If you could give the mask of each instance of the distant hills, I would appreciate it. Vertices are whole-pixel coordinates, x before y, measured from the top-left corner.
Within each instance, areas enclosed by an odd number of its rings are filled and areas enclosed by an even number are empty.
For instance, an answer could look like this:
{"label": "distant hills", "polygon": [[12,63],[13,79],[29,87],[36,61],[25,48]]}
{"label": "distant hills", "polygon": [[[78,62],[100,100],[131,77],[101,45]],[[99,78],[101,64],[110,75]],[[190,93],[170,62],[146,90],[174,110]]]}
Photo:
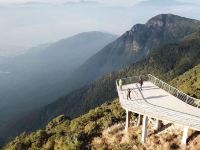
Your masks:
{"label": "distant hills", "polygon": [[1,125],[5,125],[9,122],[14,120],[18,115],[24,114],[28,111],[47,104],[66,94],[71,89],[67,89],[66,85],[69,82],[65,82],[69,75],[75,69],[80,66],[83,62],[96,53],[109,43],[116,39],[118,36],[107,33],[99,32],[93,31],[95,32],[87,32],[78,34],[72,37],[67,38],[59,41],[55,43],[47,44],[36,47],[32,49],[27,53],[13,58],[4,58],[0,63],[0,72],[8,72],[10,74],[0,73],[0,93],[1,97],[0,102],[0,122],[2,123],[0,126],[0,133],[2,130]]}
{"label": "distant hills", "polygon": [[200,39],[197,35],[200,28],[200,21],[190,19],[170,14],[162,14],[152,18],[145,24],[136,24],[131,30],[126,32],[120,37],[106,46],[88,59],[85,63],[73,71],[71,75],[62,82],[68,84],[65,84],[64,88],[54,87],[59,91],[63,91],[65,88],[68,93],[70,88],[75,90],[53,102],[43,107],[33,111],[18,118],[11,123],[6,125],[9,129],[9,134],[5,127],[2,127],[2,131],[0,135],[5,138],[19,133],[23,131],[31,131],[37,128],[43,127],[52,119],[60,114],[64,114],[69,118],[77,117],[91,109],[107,101],[110,101],[117,97],[115,86],[115,80],[120,77],[138,75],[150,73],[159,77],[168,82],[192,68],[200,63],[199,57],[200,55]]}
{"label": "distant hills", "polygon": [[[0,88],[1,102],[0,111],[7,110],[6,108],[11,109],[16,112],[27,110],[31,108],[35,108],[51,102],[66,93],[65,84],[69,84],[67,82],[63,83],[71,72],[82,64],[86,60],[101,49],[107,44],[112,41],[116,39],[115,35],[99,32],[88,32],[86,33],[82,33],[66,39],[47,45],[43,45],[30,50],[30,52],[20,56],[11,59],[6,63],[2,63],[0,66],[0,70],[11,73],[7,75],[0,74]],[[0,118],[4,118],[2,115]],[[10,112],[5,112],[6,114]]]}

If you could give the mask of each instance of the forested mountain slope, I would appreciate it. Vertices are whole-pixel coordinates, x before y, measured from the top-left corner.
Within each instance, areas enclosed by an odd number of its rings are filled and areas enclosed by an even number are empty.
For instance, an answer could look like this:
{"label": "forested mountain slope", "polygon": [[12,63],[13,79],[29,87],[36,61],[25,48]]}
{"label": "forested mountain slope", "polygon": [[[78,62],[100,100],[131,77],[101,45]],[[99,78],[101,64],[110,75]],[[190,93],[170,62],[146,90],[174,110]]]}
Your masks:
{"label": "forested mountain slope", "polygon": [[[41,106],[44,101],[54,101],[58,95],[63,95],[73,89],[78,89],[60,98],[56,101],[36,110],[27,113],[23,113],[18,117],[9,122],[1,124],[0,129],[1,141],[9,137],[17,135],[23,131],[30,131],[42,127],[53,118],[60,114],[64,114],[70,118],[76,117],[99,105],[116,97],[115,80],[120,77],[144,74],[150,73],[164,79],[164,80],[169,81],[174,78],[195,66],[199,63],[199,56],[200,45],[198,33],[200,25],[200,21],[169,14],[161,14],[152,18],[145,24],[137,24],[129,31],[125,33],[115,41],[109,44],[93,56],[83,65],[76,71],[72,73],[71,78],[66,78],[68,71],[65,67],[56,67],[57,61],[65,65],[69,65],[66,62],[67,53],[61,54],[57,57],[45,51],[43,51],[44,56],[48,56],[48,58],[52,58],[53,69],[52,72],[47,73],[49,67],[41,68],[42,72],[46,75],[43,81],[41,78],[41,74],[36,75],[36,78],[39,83],[46,85],[39,88],[32,82],[26,82],[28,78],[26,77],[22,79],[26,86],[22,88],[18,87],[14,80],[9,80],[10,83],[14,84],[15,90],[11,92],[15,94],[16,99],[20,96],[22,91],[27,90],[26,85],[28,83],[34,87],[34,92],[30,97],[27,93],[28,100],[22,101],[9,107],[13,111],[12,106],[21,111],[21,108],[26,109],[33,106],[29,100],[34,100],[33,103]],[[71,45],[77,47],[81,50],[81,44],[85,45],[85,38],[81,38],[83,42],[75,43]],[[61,49],[56,51],[65,52],[65,48],[63,47],[63,41],[60,42]],[[1,111],[1,115],[9,115],[10,111]],[[75,54],[68,42],[68,45],[73,55]],[[55,45],[50,52],[54,52],[55,47],[60,47]],[[9,98],[12,94],[7,94],[5,98]],[[128,67],[120,71],[119,72],[123,67]],[[70,61],[72,56],[68,56]],[[94,42],[91,47],[95,46]],[[94,40],[93,36],[91,36],[92,40]],[[46,82],[47,80],[52,82]],[[100,79],[97,81],[93,80]]]}
{"label": "forested mountain slope", "polygon": [[[18,118],[37,108],[48,104],[69,92],[71,88],[65,85],[69,83],[65,81],[73,70],[79,66],[87,59],[103,48],[106,45],[116,39],[116,35],[100,32],[84,32],[76,35],[72,37],[67,38],[57,42],[33,48],[25,54],[17,56],[13,58],[6,58],[0,62],[0,96],[1,94],[0,103],[0,143],[2,142],[1,138],[5,136],[1,133],[10,130],[10,124]],[[14,126],[13,131],[18,132]],[[8,134],[12,134],[14,132],[9,131]]]}
{"label": "forested mountain slope", "polygon": [[179,89],[196,98],[200,99],[200,64],[196,66],[182,75],[177,77],[178,78],[173,79],[170,83]]}
{"label": "forested mountain slope", "polygon": [[125,117],[125,113],[123,109],[122,109],[119,104],[117,100],[112,103],[107,103],[99,107],[89,111],[90,112],[86,114],[81,116],[80,117],[70,121],[66,117],[62,115],[54,119],[50,122],[48,124],[44,130],[39,130],[30,134],[25,134],[25,133],[18,137],[4,148],[6,150],[26,150],[30,149],[39,150],[43,149],[47,150],[54,149],[56,150],[61,149],[65,150],[70,149],[70,150],[81,149],[92,149],[90,144],[94,136],[100,135],[102,131],[115,123],[119,122],[124,121]]}
{"label": "forested mountain slope", "polygon": [[[88,83],[89,81],[97,79],[106,74],[128,66],[137,62],[143,59],[148,56],[148,55],[153,49],[157,48],[162,45],[170,43],[174,43],[179,41],[190,34],[194,32],[199,31],[200,27],[200,21],[182,17],[171,14],[160,14],[150,19],[144,24],[137,24],[133,26],[130,30],[126,32],[120,37],[116,40],[108,45],[87,61],[72,74],[71,78],[69,78],[69,84],[74,86],[74,88],[80,85]],[[72,85],[70,81],[74,81]]]}
{"label": "forested mountain slope", "polygon": [[[12,135],[16,135],[20,132],[24,131],[28,131],[43,127],[47,123],[52,119],[57,116],[61,114],[65,114],[68,118],[73,118],[85,113],[89,110],[107,101],[109,101],[117,97],[115,85],[115,80],[118,78],[127,76],[144,75],[149,73],[154,75],[168,82],[174,78],[184,73],[188,70],[199,64],[200,62],[199,55],[200,57],[200,38],[186,40],[172,44],[168,44],[161,47],[153,50],[147,58],[127,68],[120,71],[111,73],[108,75],[84,87],[74,91],[41,109],[40,109],[22,117],[18,120],[15,120],[9,128],[11,133],[15,133]],[[2,135],[9,135],[6,130]],[[10,130],[13,129],[13,131]]]}
{"label": "forested mountain slope", "polygon": [[[68,75],[78,67],[85,61],[100,50],[106,45],[116,39],[116,36],[111,34],[99,32],[86,32],[59,41],[51,44],[42,48],[38,48],[33,50],[23,55],[18,56],[14,58],[10,58],[6,63],[0,64],[0,71],[10,72],[7,74],[0,74],[0,86],[1,90],[0,92],[1,98],[0,103],[1,101],[0,111],[2,111],[0,118],[3,118],[3,114],[16,113],[22,112],[40,106],[45,105],[51,102],[66,93],[67,89],[65,88],[67,83],[62,82],[67,79]],[[9,106],[10,113],[6,111]]]}
{"label": "forested mountain slope", "polygon": [[75,117],[79,115],[79,111],[84,112],[90,108],[110,99],[116,98],[115,80],[121,77],[139,75],[145,75],[150,73],[166,81],[169,81],[178,76],[184,73],[195,66],[200,64],[200,58],[199,60],[200,52],[200,37],[195,39],[182,41],[177,43],[164,45],[157,49],[153,50],[147,58],[123,70],[116,72],[111,73],[99,80],[93,82],[93,83],[75,91],[53,103],[47,106],[43,111],[46,109],[46,114],[59,114],[65,112],[67,116],[71,117]]}

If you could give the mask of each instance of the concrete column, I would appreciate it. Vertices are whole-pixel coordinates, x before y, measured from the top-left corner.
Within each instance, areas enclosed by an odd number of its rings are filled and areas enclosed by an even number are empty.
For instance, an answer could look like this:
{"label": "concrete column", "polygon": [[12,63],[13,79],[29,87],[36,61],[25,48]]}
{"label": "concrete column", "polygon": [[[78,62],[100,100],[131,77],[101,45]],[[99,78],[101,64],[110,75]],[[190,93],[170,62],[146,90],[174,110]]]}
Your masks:
{"label": "concrete column", "polygon": [[142,122],[142,115],[138,114],[140,115],[138,115],[137,126],[140,126]]}
{"label": "concrete column", "polygon": [[157,119],[155,120],[154,129],[157,130],[159,129],[161,125],[161,121]]}
{"label": "concrete column", "polygon": [[131,112],[127,110],[126,111],[126,120],[125,131],[128,132],[128,129],[130,125],[130,120]]}
{"label": "concrete column", "polygon": [[147,131],[148,117],[144,115],[143,118],[142,132],[142,137],[141,142],[144,143],[146,142],[147,132]]}
{"label": "concrete column", "polygon": [[187,144],[187,140],[188,136],[189,127],[184,127],[182,140],[182,144],[185,145]]}

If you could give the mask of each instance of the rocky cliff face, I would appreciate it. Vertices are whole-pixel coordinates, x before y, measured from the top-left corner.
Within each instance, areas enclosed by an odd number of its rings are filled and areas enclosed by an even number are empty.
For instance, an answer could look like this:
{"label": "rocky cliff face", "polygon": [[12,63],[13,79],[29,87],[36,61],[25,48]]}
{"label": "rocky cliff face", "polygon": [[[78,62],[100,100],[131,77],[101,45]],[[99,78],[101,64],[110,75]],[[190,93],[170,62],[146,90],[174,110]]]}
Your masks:
{"label": "rocky cliff face", "polygon": [[[200,21],[186,18],[170,14],[162,14],[156,16],[152,18],[145,24],[137,24],[133,26],[130,30],[126,32],[120,37],[115,41],[108,45],[95,55],[92,57],[74,73],[72,78],[76,78],[78,84],[88,82],[102,76],[103,75],[112,71],[120,69],[129,65],[137,62],[144,58],[148,55],[150,51],[164,44],[176,42],[182,39],[186,36],[200,29]],[[83,75],[85,77],[83,82],[82,78]]]}
{"label": "rocky cliff face", "polygon": [[123,36],[122,34],[121,40],[124,40],[125,44],[125,50],[129,50],[130,53],[136,53],[136,54],[142,51],[142,54],[146,55],[148,54],[150,50],[159,46],[159,45],[177,41],[182,38],[200,29],[200,22],[197,20],[190,19],[170,14],[162,14],[156,16],[152,18],[145,24],[138,24],[134,25],[130,31],[127,31]]}

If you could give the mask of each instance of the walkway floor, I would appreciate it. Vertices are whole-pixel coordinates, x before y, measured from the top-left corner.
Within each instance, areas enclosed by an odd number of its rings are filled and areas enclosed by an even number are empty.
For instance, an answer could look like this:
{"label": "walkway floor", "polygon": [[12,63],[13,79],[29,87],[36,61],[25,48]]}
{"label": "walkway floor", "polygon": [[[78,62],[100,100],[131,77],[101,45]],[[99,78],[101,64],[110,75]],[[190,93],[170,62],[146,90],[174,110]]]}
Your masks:
{"label": "walkway floor", "polygon": [[[150,117],[169,121],[178,124],[186,126],[190,126],[189,127],[200,131],[200,108],[197,108],[187,104],[162,89],[161,89],[152,83],[148,81],[144,83],[143,88],[141,92],[137,88],[136,84],[132,84],[124,85],[122,91],[118,90],[119,95],[121,104],[124,108],[136,113],[145,114]],[[131,92],[131,100],[127,100],[127,90],[129,87],[132,91]]]}

